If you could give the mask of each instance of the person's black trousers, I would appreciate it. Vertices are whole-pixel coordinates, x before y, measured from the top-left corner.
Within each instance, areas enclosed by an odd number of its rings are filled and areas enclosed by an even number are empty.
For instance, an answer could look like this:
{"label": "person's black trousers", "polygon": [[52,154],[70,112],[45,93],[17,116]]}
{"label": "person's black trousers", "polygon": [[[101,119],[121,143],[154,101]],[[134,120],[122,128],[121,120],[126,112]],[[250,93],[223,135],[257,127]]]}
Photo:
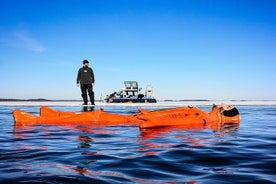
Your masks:
{"label": "person's black trousers", "polygon": [[94,95],[93,88],[92,84],[81,84],[81,87],[82,97],[85,105],[86,104],[88,103],[87,90],[88,92],[88,94],[90,98],[91,104],[94,105]]}

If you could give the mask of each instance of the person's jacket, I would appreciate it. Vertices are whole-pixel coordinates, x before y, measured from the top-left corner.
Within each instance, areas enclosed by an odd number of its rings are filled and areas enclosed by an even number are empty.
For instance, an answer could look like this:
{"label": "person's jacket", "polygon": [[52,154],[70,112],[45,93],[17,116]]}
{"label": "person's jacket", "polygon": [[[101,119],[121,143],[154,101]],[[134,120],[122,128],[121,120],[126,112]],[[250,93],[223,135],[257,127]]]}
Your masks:
{"label": "person's jacket", "polygon": [[77,85],[78,83],[83,84],[91,84],[95,82],[94,74],[92,68],[88,67],[83,67],[79,69],[77,77]]}

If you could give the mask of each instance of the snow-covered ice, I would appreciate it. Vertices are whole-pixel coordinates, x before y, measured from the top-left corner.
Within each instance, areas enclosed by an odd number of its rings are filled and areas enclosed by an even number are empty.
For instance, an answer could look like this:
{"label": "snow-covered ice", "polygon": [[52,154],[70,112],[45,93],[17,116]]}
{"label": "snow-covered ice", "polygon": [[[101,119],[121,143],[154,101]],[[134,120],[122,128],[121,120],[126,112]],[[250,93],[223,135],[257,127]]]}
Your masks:
{"label": "snow-covered ice", "polygon": [[[115,103],[95,102],[96,106],[149,106],[156,107],[168,106],[177,107],[190,105],[191,106],[206,106],[216,104],[227,103],[225,104],[239,106],[243,106],[250,105],[248,106],[266,105],[275,106],[276,104],[276,100],[259,101],[259,100],[254,101],[232,100],[210,100],[208,101],[160,101],[156,103]],[[82,102],[83,101],[2,101],[0,104],[2,106],[81,106]]]}

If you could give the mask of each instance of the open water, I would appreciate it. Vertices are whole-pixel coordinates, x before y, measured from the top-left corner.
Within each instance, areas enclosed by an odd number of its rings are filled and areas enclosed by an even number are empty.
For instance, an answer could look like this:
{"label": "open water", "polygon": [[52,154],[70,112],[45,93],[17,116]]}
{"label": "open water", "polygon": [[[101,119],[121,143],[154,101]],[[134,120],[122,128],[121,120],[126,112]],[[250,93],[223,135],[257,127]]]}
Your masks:
{"label": "open water", "polygon": [[[276,106],[237,106],[241,114],[241,122],[239,126],[225,126],[218,130],[206,129],[197,129],[165,128],[149,129],[143,132],[136,126],[126,127],[116,126],[112,127],[70,126],[52,126],[39,125],[20,128],[14,127],[12,111],[16,108],[39,115],[39,106],[0,106],[0,183],[134,183],[266,183],[276,183]],[[138,111],[137,107],[108,106],[104,108],[107,112],[125,114],[131,114]],[[57,110],[68,111],[82,111],[81,107],[53,107]],[[198,106],[202,109],[210,112],[211,106]],[[162,107],[147,107],[152,110]]]}

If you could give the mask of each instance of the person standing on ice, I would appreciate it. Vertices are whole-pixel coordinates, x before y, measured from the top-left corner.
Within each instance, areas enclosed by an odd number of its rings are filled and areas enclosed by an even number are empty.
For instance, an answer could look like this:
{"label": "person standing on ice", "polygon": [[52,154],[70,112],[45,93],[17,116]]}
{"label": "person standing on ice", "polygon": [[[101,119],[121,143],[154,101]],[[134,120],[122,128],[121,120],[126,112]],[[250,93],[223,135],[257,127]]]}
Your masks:
{"label": "person standing on ice", "polygon": [[77,77],[77,84],[78,88],[80,85],[81,93],[82,93],[81,95],[83,99],[83,105],[87,105],[88,104],[88,100],[87,93],[87,91],[90,98],[91,104],[91,105],[95,105],[94,102],[94,94],[93,87],[95,82],[94,73],[91,67],[89,67],[89,62],[88,60],[84,60],[83,63],[83,67],[79,69]]}

